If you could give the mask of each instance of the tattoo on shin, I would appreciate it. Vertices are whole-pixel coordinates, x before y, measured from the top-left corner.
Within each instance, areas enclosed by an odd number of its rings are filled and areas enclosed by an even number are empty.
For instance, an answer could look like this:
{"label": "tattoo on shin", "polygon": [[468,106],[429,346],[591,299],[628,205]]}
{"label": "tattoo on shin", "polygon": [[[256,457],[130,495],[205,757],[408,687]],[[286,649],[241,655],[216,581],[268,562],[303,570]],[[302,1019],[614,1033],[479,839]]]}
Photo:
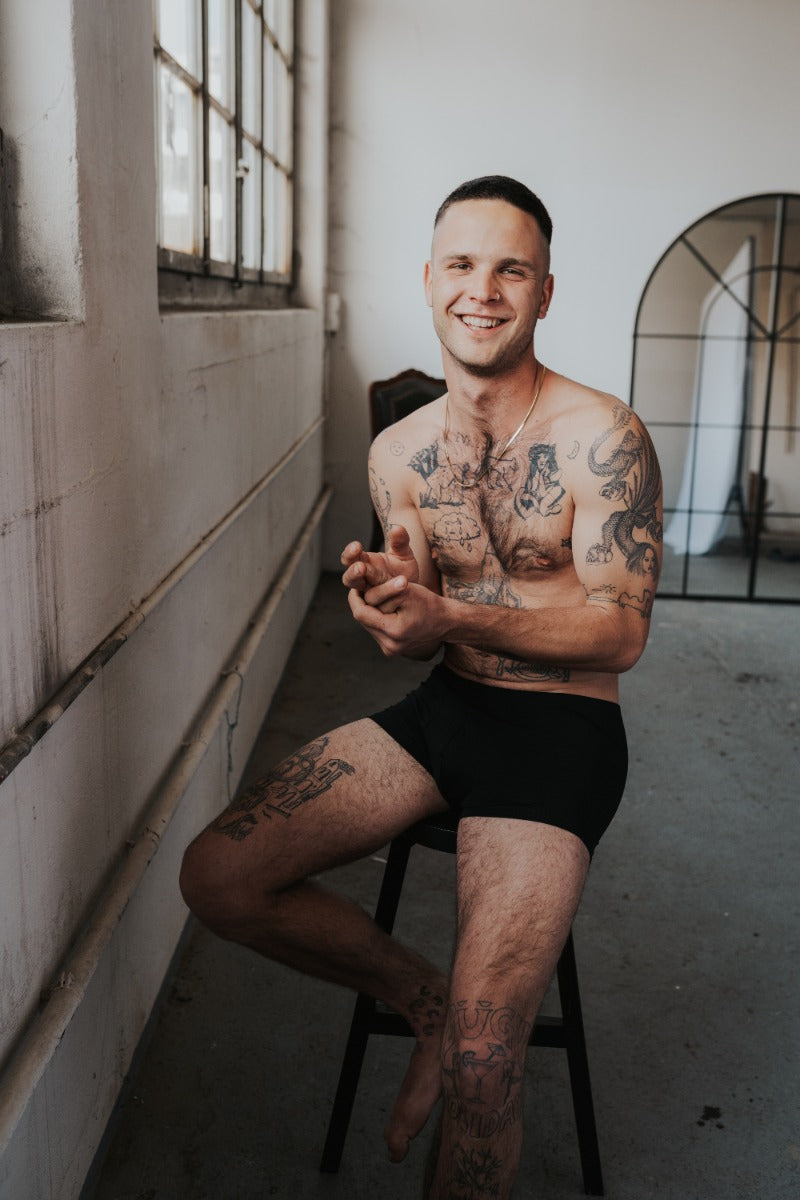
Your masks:
{"label": "tattoo on shin", "polygon": [[234,801],[212,825],[213,829],[236,841],[242,841],[250,834],[261,817],[271,821],[274,814],[288,819],[294,810],[325,792],[343,775],[355,775],[355,768],[341,758],[331,757],[323,761],[323,755],[329,741],[329,737],[321,737],[288,758]]}
{"label": "tattoo on shin", "polygon": [[521,1087],[529,1024],[510,1006],[497,1006],[489,999],[472,1004],[460,1000],[452,1005],[443,1047],[443,1082],[446,1110],[461,1134],[474,1139],[490,1138],[521,1121],[522,1110]]}
{"label": "tattoo on shin", "polygon": [[453,1200],[487,1200],[500,1194],[500,1189],[502,1162],[489,1148],[479,1149],[472,1147],[465,1147],[458,1145],[456,1149],[451,1196]]}

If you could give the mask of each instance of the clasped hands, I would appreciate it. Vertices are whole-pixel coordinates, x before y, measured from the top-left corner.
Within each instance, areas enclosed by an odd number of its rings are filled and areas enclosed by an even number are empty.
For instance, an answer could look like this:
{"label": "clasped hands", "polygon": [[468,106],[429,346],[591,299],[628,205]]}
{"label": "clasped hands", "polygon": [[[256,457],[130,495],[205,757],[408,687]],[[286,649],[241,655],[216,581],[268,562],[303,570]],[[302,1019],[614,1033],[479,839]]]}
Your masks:
{"label": "clasped hands", "polygon": [[388,531],[384,552],[367,552],[358,541],[348,544],[340,557],[345,568],[341,581],[348,589],[348,602],[354,617],[371,635],[379,645],[384,655],[425,659],[433,657],[445,636],[444,600],[440,595],[419,583],[419,566],[411,547],[408,532],[403,526],[395,525]]}

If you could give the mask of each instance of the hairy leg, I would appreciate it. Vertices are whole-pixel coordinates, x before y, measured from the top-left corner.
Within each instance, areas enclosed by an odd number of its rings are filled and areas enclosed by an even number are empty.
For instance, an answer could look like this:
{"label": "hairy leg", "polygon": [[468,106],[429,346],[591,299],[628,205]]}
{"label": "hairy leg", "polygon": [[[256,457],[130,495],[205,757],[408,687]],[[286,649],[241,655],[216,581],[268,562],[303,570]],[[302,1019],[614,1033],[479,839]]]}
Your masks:
{"label": "hairy leg", "polygon": [[458,857],[458,934],[442,1053],[444,1100],[441,1145],[428,1200],[507,1200],[518,1169],[522,1140],[522,1092],[527,1042],[535,1016],[556,965],[578,904],[589,863],[588,851],[574,835],[544,824],[499,818],[467,818],[460,823]]}
{"label": "hairy leg", "polygon": [[187,848],[180,881],[187,904],[204,923],[218,934],[301,971],[372,995],[403,1015],[417,1035],[414,1053],[386,1132],[390,1156],[398,1162],[406,1153],[409,1140],[422,1128],[440,1092],[440,1047],[445,1011],[447,982],[444,975],[425,959],[385,934],[359,906],[308,877],[374,852],[415,821],[447,807],[430,776],[375,723],[365,719],[316,739],[291,756],[237,799]]}

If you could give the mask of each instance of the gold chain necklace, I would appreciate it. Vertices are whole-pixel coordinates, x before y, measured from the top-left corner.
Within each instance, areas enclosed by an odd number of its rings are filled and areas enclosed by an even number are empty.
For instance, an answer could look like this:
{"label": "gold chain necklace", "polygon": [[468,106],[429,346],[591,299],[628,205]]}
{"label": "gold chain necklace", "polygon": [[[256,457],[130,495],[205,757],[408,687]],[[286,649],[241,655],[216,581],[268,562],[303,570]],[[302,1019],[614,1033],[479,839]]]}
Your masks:
{"label": "gold chain necklace", "polygon": [[[470,489],[478,485],[488,472],[489,466],[488,460],[471,482],[466,482],[464,478],[459,479],[451,462],[447,447],[447,443],[450,425],[449,412],[449,392],[446,402],[446,414],[443,435],[443,445],[445,457],[453,479],[461,488]],[[540,379],[530,406],[522,421],[516,430],[509,438],[499,452],[491,457],[499,461],[514,443],[523,431],[537,403],[543,384],[547,368],[542,365]]]}

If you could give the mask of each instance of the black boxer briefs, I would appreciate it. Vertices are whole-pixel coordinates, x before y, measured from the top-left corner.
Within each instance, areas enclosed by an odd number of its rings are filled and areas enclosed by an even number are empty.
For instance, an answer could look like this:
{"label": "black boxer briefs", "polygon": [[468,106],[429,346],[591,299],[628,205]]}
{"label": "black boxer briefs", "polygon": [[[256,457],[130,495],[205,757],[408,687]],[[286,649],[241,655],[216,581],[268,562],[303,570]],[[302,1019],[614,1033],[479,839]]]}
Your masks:
{"label": "black boxer briefs", "polygon": [[423,684],[399,702],[370,717],[429,772],[457,817],[496,816],[544,822],[572,832],[584,842],[591,855],[619,806],[625,784],[628,761],[626,736],[618,703],[569,693],[533,691],[485,685],[459,676],[440,664]]}

